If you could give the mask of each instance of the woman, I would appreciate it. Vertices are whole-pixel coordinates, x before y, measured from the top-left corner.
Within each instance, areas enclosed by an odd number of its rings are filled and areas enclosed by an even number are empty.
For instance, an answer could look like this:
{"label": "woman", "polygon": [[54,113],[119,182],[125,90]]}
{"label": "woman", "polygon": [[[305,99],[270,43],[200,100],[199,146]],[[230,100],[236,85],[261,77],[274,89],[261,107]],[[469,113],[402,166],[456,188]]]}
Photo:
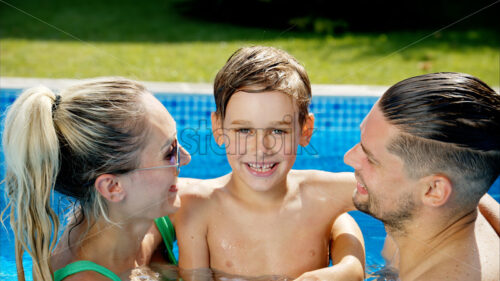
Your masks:
{"label": "woman", "polygon": [[[190,162],[190,155],[177,144],[175,122],[161,103],[139,83],[121,78],[102,78],[71,87],[57,94],[44,87],[31,88],[21,94],[7,112],[3,139],[6,167],[5,186],[9,201],[11,223],[16,239],[16,258],[19,279],[24,280],[22,253],[27,250],[33,260],[33,280],[104,280],[127,278],[131,268],[136,267],[142,251],[141,242],[155,218],[174,213],[179,205],[176,184],[179,167]],[[70,221],[57,245],[59,218],[51,206],[51,193],[53,189],[74,199],[75,204]]]}

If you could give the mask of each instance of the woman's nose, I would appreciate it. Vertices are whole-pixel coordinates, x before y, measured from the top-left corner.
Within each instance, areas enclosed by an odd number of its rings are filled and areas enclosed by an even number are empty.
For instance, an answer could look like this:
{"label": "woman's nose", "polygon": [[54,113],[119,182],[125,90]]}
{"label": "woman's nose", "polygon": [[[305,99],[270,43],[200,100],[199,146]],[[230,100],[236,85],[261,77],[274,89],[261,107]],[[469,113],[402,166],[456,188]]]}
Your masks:
{"label": "woman's nose", "polygon": [[186,165],[190,162],[191,158],[191,157],[188,151],[183,148],[185,147],[180,146],[179,148],[180,166],[182,166]]}

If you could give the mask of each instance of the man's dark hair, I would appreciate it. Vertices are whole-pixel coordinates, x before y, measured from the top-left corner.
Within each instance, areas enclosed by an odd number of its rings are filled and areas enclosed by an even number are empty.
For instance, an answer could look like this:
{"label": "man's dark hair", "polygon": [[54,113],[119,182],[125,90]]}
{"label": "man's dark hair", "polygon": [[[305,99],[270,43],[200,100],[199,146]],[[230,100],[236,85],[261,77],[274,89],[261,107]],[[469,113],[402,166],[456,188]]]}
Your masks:
{"label": "man's dark hair", "polygon": [[379,106],[388,122],[398,128],[401,133],[390,142],[388,149],[403,159],[406,171],[411,178],[418,178],[433,174],[444,174],[451,180],[454,187],[452,197],[458,206],[474,206],[487,191],[500,173],[500,95],[479,79],[468,74],[447,72],[429,74],[413,77],[402,81],[389,88],[380,99]]}

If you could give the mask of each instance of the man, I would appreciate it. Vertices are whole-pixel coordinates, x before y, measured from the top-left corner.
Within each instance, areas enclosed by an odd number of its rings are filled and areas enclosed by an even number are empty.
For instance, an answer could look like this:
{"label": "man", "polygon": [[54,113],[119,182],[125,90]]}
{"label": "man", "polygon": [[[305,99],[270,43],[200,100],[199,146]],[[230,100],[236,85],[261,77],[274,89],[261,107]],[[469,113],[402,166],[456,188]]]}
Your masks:
{"label": "man", "polygon": [[499,238],[494,229],[477,210],[478,202],[498,176],[500,171],[500,96],[483,82],[467,74],[455,73],[433,73],[404,80],[391,87],[374,106],[361,125],[361,141],[345,154],[345,162],[355,169],[357,188],[353,196],[354,203],[358,209],[369,214],[382,221],[399,249],[399,275],[401,280],[499,280]]}

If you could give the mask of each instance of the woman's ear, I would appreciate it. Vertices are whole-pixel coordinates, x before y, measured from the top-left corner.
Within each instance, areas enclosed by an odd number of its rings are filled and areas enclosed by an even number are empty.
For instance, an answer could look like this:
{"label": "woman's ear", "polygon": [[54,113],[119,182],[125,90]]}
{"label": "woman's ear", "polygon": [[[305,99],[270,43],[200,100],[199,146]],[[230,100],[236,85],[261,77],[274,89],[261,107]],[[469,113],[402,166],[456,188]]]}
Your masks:
{"label": "woman's ear", "polygon": [[312,136],[314,128],[314,123],[315,119],[313,114],[309,113],[306,117],[301,129],[301,134],[299,142],[300,145],[304,147],[308,145]]}
{"label": "woman's ear", "polygon": [[216,112],[212,112],[211,116],[212,130],[213,136],[218,146],[219,145],[220,146],[224,144],[224,141],[225,135],[223,131],[222,122],[222,118]]}
{"label": "woman's ear", "polygon": [[96,180],[94,185],[97,191],[106,199],[111,202],[119,202],[123,200],[126,196],[126,192],[123,188],[117,176],[110,174],[104,174],[99,176]]}
{"label": "woman's ear", "polygon": [[422,179],[424,186],[422,201],[425,205],[435,207],[440,207],[446,204],[450,198],[451,194],[453,190],[453,186],[450,179],[445,175],[439,174],[435,174]]}

